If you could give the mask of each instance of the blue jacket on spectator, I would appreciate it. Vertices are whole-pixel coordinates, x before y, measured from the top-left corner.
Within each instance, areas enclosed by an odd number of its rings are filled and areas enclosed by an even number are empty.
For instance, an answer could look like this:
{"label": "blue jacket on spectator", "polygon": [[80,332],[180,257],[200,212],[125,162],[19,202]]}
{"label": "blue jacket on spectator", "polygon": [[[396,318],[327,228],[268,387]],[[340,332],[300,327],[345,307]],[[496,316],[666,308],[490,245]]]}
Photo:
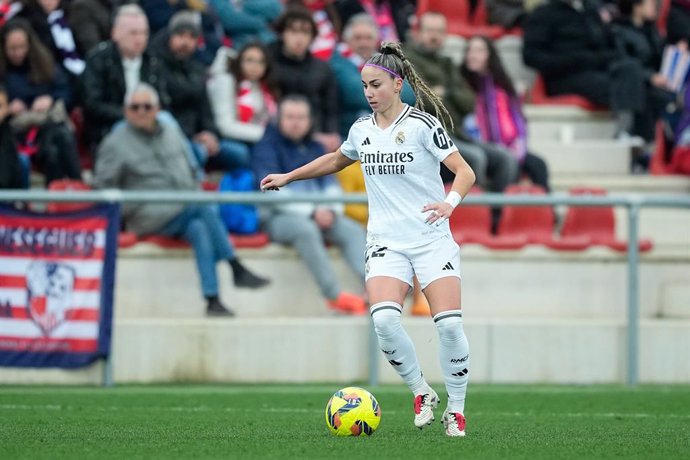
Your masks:
{"label": "blue jacket on spectator", "polygon": [[[268,125],[264,136],[254,147],[252,158],[252,166],[258,180],[272,173],[285,173],[302,166],[321,156],[326,153],[322,145],[308,137],[299,143],[296,143],[282,135],[276,125]],[[342,191],[334,174],[317,178],[293,182],[280,190],[290,193],[340,194]],[[308,214],[313,211],[314,205],[310,203],[296,203],[292,204],[281,204],[280,211],[294,212]],[[342,212],[342,206],[329,205],[327,206],[337,212]]]}
{"label": "blue jacket on spectator", "polygon": [[258,40],[267,43],[275,40],[275,35],[269,25],[283,12],[283,6],[281,0],[244,0],[239,7],[235,2],[227,0],[208,0],[210,4],[216,12],[225,31],[233,41],[233,47],[238,49],[248,42]]}

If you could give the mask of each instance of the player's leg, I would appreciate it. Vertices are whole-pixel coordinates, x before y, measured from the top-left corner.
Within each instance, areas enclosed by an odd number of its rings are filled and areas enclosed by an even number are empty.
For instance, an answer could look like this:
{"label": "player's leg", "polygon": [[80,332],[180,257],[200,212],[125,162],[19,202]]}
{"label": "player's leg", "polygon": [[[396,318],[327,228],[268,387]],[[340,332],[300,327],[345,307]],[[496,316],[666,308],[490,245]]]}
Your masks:
{"label": "player's leg", "polygon": [[380,348],[389,362],[415,395],[415,415],[414,422],[417,427],[421,428],[434,420],[433,410],[438,404],[438,397],[425,380],[418,361],[413,343],[401,323],[402,304],[411,286],[412,271],[409,261],[403,254],[377,246],[367,250],[367,291],[371,306],[371,315]]}
{"label": "player's leg", "polygon": [[459,250],[453,240],[436,242],[434,249],[414,259],[417,273],[425,295],[429,302],[432,315],[439,337],[439,357],[448,396],[448,406],[443,415],[443,422],[446,427],[446,433],[451,436],[464,436],[465,428],[464,410],[469,371],[470,358],[468,341],[463,329],[463,315],[461,307],[461,291]]}

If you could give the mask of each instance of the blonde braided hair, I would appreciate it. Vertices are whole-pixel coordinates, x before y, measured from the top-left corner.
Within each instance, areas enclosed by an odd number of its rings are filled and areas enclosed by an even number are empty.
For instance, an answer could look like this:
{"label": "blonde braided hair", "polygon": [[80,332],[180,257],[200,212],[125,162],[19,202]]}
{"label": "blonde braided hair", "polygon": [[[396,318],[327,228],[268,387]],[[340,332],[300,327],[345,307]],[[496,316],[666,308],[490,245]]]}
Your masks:
{"label": "blonde braided hair", "polygon": [[414,68],[412,64],[404,55],[400,43],[394,42],[382,42],[379,52],[375,54],[368,60],[366,64],[370,64],[390,70],[391,78],[394,78],[393,74],[396,74],[402,78],[407,79],[416,97],[416,102],[415,106],[421,110],[425,109],[424,101],[425,97],[430,103],[440,122],[445,126],[445,121],[449,122],[452,131],[454,124],[452,117],[443,103],[442,99],[433,92],[433,91],[419,75]]}

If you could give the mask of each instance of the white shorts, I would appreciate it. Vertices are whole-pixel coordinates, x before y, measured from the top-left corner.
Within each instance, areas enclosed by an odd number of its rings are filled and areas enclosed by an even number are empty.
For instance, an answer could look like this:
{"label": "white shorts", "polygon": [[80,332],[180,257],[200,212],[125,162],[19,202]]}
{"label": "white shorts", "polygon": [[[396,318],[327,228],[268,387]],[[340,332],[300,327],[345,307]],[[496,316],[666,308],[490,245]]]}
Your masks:
{"label": "white shorts", "polygon": [[438,279],[449,276],[461,277],[460,266],[460,254],[459,247],[452,238],[445,236],[430,243],[417,247],[406,249],[395,248],[394,245],[389,245],[377,243],[368,245],[366,251],[366,264],[365,268],[367,281],[375,276],[386,276],[396,278],[413,286],[413,276],[416,275],[422,289],[426,288],[429,284]]}

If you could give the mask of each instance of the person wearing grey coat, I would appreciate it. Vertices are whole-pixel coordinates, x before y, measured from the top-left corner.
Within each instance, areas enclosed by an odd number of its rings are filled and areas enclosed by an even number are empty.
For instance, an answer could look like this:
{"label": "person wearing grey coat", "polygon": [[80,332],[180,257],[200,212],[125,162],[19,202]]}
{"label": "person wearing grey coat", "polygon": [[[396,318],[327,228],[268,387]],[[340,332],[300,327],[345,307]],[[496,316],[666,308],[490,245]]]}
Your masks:
{"label": "person wearing grey coat", "polygon": [[[177,190],[181,191],[198,190],[197,169],[188,143],[181,129],[169,113],[159,112],[159,101],[155,88],[145,83],[140,83],[125,98],[125,121],[115,126],[99,147],[95,171],[95,185],[99,188],[114,188],[126,190],[165,191]],[[224,260],[230,264],[236,287],[260,288],[270,282],[254,274],[241,264],[235,253],[215,206],[174,204],[132,203],[125,206],[123,213],[126,228],[142,236],[154,234],[183,238],[191,244],[194,251],[203,294],[207,300],[207,314],[212,315],[233,316],[232,312],[219,301],[216,262]]]}

